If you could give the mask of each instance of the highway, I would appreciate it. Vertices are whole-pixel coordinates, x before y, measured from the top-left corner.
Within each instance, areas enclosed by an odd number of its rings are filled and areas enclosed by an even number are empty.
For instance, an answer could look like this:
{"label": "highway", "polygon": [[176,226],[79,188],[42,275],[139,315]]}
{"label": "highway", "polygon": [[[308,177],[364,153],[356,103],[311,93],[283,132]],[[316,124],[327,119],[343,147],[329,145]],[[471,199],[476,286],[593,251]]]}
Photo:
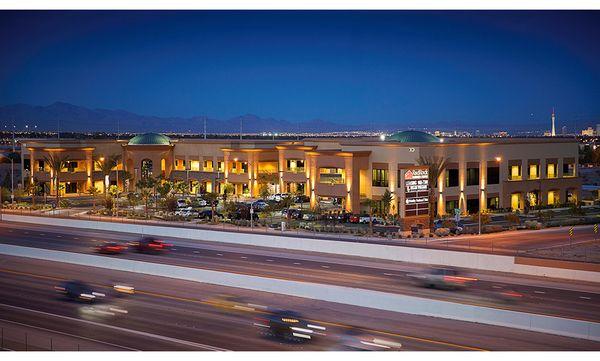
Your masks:
{"label": "highway", "polygon": [[[406,275],[423,270],[422,266],[392,262],[367,260],[350,257],[311,254],[293,251],[261,249],[253,247],[235,246],[177,239],[167,239],[176,245],[170,253],[163,255],[150,255],[131,252],[109,257],[116,257],[266,277],[347,286],[449,301],[481,306],[499,308],[599,322],[600,318],[600,286],[596,284],[548,279],[518,275],[473,271],[467,274],[480,279],[473,286],[463,291],[448,291],[418,287]],[[60,229],[41,226],[4,222],[0,228],[0,242],[9,244],[90,254],[94,252],[93,247],[104,240],[131,241],[140,238],[134,235],[107,231],[93,231],[64,228]],[[517,302],[507,304],[497,296],[504,291],[516,291],[524,296]]]}
{"label": "highway", "polygon": [[[0,261],[0,326],[3,330],[2,342],[5,349],[23,350],[26,332],[29,350],[48,350],[53,341],[53,350],[207,350],[211,351],[228,350],[337,350],[340,335],[351,325],[364,328],[375,337],[402,344],[402,350],[599,350],[600,343],[572,338],[471,323],[367,309],[318,301],[137,274],[8,256],[1,256]],[[313,322],[326,327],[325,334],[307,343],[287,343],[261,336],[253,324],[255,317],[260,317],[264,306],[296,310]],[[113,315],[84,313],[88,304],[65,300],[52,289],[60,280],[81,279],[107,295],[106,300],[95,303],[94,307],[105,306],[127,311]],[[233,311],[218,307],[215,297],[220,294],[229,294],[241,297],[256,310]],[[114,282],[136,286],[136,294],[117,297],[110,287]]]}

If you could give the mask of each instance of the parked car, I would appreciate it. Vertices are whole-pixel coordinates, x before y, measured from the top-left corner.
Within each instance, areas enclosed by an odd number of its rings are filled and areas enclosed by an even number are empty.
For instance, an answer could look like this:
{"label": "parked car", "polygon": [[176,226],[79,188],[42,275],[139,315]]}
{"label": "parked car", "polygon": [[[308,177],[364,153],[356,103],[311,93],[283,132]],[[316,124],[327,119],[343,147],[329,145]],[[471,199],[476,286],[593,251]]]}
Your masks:
{"label": "parked car", "polygon": [[303,213],[302,215],[302,219],[308,221],[315,221],[319,218],[317,214],[311,213]]}
{"label": "parked car", "polygon": [[360,222],[360,217],[362,216],[356,215],[350,215],[348,220],[350,224],[351,223],[355,223],[355,224]]}
{"label": "parked car", "polygon": [[310,202],[310,197],[309,197],[305,195],[298,195],[300,196],[295,196],[293,201],[297,204],[308,203]]}
{"label": "parked car", "polygon": [[179,208],[183,208],[188,207],[187,203],[185,199],[178,199],[177,202],[177,207]]}
{"label": "parked car", "polygon": [[369,224],[371,218],[372,225],[373,224],[382,224],[385,222],[384,221],[381,217],[375,216],[369,217],[369,215],[361,215],[359,218],[359,223],[364,224]]}
{"label": "parked car", "polygon": [[[198,218],[203,219],[211,219],[212,217],[212,210],[210,209],[206,209],[201,211],[198,213]],[[214,216],[219,218],[223,218],[223,215],[220,213],[216,211],[215,210]]]}
{"label": "parked car", "polygon": [[239,207],[237,210],[230,214],[230,218],[233,220],[250,220],[252,215],[253,221],[257,221],[259,220],[259,216],[257,211],[255,209],[253,213],[252,214],[249,207]]}
{"label": "parked car", "polygon": [[265,201],[261,199],[262,200],[256,200],[256,201],[252,203],[252,207],[256,210],[261,211],[265,209],[268,205],[269,204]]}
{"label": "parked car", "polygon": [[198,215],[198,211],[195,210],[191,207],[185,207],[187,208],[182,208],[175,211],[175,215],[178,216],[187,217],[195,217]]}

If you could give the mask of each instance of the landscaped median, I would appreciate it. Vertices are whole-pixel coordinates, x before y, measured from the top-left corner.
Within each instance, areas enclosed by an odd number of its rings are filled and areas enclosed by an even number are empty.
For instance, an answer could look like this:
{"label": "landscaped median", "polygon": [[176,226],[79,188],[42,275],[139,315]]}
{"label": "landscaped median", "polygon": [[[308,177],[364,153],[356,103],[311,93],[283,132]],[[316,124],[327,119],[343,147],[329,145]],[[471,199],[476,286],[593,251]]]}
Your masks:
{"label": "landscaped median", "polygon": [[273,235],[253,234],[162,226],[132,224],[81,220],[61,218],[54,218],[3,214],[3,221],[21,222],[60,227],[70,227],[82,229],[105,230],[128,233],[150,235],[167,238],[178,238],[265,247],[363,257],[422,264],[441,265],[479,270],[515,273],[592,282],[600,282],[600,272],[562,267],[553,267],[550,262],[547,266],[533,265],[515,261],[515,256],[494,255],[490,254],[409,247],[398,245],[388,245],[306,238]]}
{"label": "landscaped median", "polygon": [[147,262],[52,250],[0,244],[0,254],[73,264],[184,280],[286,295],[396,312],[487,324],[592,340],[600,342],[600,323],[491,308],[389,293],[363,289],[254,276]]}

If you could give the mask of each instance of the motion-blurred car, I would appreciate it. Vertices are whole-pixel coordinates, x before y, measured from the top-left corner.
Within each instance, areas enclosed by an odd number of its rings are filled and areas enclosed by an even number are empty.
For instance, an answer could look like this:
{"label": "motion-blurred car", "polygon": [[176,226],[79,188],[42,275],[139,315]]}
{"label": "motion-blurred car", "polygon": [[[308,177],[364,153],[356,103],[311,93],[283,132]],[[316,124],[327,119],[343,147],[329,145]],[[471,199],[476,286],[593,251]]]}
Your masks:
{"label": "motion-blurred car", "polygon": [[408,277],[412,278],[416,283],[422,286],[427,287],[443,289],[462,289],[467,287],[477,280],[476,278],[469,277],[461,275],[457,269],[451,268],[431,268],[429,271],[421,273],[412,274],[408,274]]}
{"label": "motion-blurred car", "polygon": [[324,335],[325,327],[311,323],[302,319],[302,316],[297,312],[286,310],[274,310],[256,319],[254,325],[258,327],[263,335],[280,339],[290,342],[306,342],[312,340],[317,336]]}
{"label": "motion-blurred car", "polygon": [[506,303],[516,303],[522,300],[524,296],[524,295],[518,292],[511,289],[502,289],[495,293],[496,298],[500,301]]}
{"label": "motion-blurred car", "polygon": [[172,246],[172,244],[165,243],[164,241],[160,240],[150,237],[146,237],[138,241],[130,243],[133,248],[139,252],[146,253],[156,253],[167,252]]}
{"label": "motion-blurred car", "polygon": [[123,252],[127,249],[126,245],[115,242],[103,242],[103,243],[99,245],[95,248],[98,253],[109,254],[119,254]]}
{"label": "motion-blurred car", "polygon": [[85,283],[81,281],[73,280],[75,281],[67,281],[54,288],[58,293],[62,294],[67,298],[80,301],[88,302],[92,302],[97,300],[97,299],[105,297],[105,293],[94,291],[92,287]]}
{"label": "motion-blurred car", "polygon": [[208,299],[207,302],[216,307],[220,309],[225,311],[244,312],[253,312],[258,308],[262,308],[261,306],[248,303],[246,299],[235,295],[225,294],[220,294],[215,296]]}
{"label": "motion-blurred car", "polygon": [[402,347],[401,343],[384,339],[374,335],[360,328],[350,327],[340,337],[339,344],[333,349],[339,351],[385,351],[398,350]]}
{"label": "motion-blurred car", "polygon": [[109,318],[121,317],[129,313],[127,310],[117,305],[103,304],[98,305],[87,305],[82,307],[78,309],[80,317],[85,319],[92,320],[101,320]]}

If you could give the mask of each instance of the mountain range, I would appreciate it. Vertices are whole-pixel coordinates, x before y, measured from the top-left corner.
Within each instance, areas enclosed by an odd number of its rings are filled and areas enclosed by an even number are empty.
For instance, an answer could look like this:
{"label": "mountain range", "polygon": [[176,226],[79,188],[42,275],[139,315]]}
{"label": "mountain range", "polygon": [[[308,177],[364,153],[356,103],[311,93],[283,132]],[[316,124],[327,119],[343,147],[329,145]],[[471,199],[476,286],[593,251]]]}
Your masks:
{"label": "mountain range", "polygon": [[228,119],[219,119],[201,116],[185,117],[164,117],[140,115],[124,110],[92,109],[63,102],[56,102],[47,106],[36,106],[25,104],[8,105],[0,107],[0,122],[9,126],[14,123],[18,129],[23,130],[25,124],[36,125],[38,130],[46,131],[77,132],[111,132],[115,131],[126,132],[187,132],[202,133],[204,128],[204,119],[206,119],[206,132],[211,133],[239,133],[241,121],[243,133],[282,132],[325,132],[357,130],[358,126],[345,125],[318,119],[302,122],[293,122],[281,119],[265,118],[250,114],[243,115]]}

